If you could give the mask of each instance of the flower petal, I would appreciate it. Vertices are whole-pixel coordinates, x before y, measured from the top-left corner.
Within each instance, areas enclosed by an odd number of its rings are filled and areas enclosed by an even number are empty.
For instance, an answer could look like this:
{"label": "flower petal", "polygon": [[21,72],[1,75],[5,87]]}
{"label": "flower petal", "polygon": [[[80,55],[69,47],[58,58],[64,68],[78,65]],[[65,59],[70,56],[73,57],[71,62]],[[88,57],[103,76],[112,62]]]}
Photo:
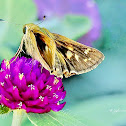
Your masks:
{"label": "flower petal", "polygon": [[65,106],[66,102],[63,103],[58,105],[59,104],[51,104],[50,107],[52,110],[56,112],[59,111]]}
{"label": "flower petal", "polygon": [[43,108],[37,108],[27,107],[26,110],[27,114],[28,112],[39,113],[46,113],[50,111],[51,110],[48,106],[48,108],[41,109]]}
{"label": "flower petal", "polygon": [[14,99],[15,100],[19,101],[23,101],[23,100],[20,96],[18,88],[15,86],[12,87],[8,89],[7,88],[7,92],[11,93]]}
{"label": "flower petal", "polygon": [[21,92],[21,95],[24,100],[26,100],[33,99],[33,100],[39,97],[39,91],[37,87],[31,84],[31,86],[30,84],[26,92]]}

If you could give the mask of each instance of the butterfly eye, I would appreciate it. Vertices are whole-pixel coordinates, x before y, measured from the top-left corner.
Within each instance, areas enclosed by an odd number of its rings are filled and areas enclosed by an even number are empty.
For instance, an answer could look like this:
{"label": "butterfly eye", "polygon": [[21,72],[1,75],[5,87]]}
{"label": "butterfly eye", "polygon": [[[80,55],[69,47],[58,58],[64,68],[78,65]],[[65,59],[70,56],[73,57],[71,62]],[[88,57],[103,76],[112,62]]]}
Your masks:
{"label": "butterfly eye", "polygon": [[23,28],[23,32],[25,35],[26,31],[26,27]]}

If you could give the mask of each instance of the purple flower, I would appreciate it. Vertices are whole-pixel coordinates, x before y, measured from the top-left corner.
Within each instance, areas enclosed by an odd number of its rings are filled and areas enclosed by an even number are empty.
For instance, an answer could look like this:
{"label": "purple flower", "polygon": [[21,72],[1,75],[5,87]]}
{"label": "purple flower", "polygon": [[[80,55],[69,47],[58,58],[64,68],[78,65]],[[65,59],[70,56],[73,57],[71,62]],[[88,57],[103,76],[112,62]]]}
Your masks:
{"label": "purple flower", "polygon": [[17,58],[16,61],[12,62],[15,59],[13,58],[9,61],[11,62],[3,60],[1,64],[0,77],[0,89],[1,93],[0,98],[0,102],[1,104],[6,106],[13,110],[14,109],[25,109],[28,114],[28,112],[39,113],[44,113],[48,112],[52,110],[54,111],[58,111],[62,109],[64,107],[65,103],[65,102],[61,104],[59,102],[65,98],[66,92],[64,89],[63,84],[61,79],[54,76],[55,75],[50,75],[49,71],[43,68],[39,62],[30,58],[20,57],[22,58]]}
{"label": "purple flower", "polygon": [[97,6],[94,0],[34,0],[35,3],[37,7],[38,13],[38,18],[41,19],[42,19],[45,14],[48,18],[51,17],[55,16],[55,15],[60,17],[65,15],[66,14],[77,14],[86,16],[90,18],[92,22],[92,27],[90,31],[85,35],[78,40],[80,42],[87,45],[91,46],[93,41],[97,40],[99,38],[101,30],[101,26],[100,19]]}

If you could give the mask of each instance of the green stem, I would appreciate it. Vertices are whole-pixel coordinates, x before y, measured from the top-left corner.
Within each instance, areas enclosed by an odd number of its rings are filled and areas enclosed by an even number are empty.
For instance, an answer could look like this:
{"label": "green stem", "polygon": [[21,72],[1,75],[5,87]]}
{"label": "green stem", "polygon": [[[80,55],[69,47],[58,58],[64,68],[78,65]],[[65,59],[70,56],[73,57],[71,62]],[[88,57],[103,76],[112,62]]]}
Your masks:
{"label": "green stem", "polygon": [[24,110],[22,109],[15,109],[17,110],[13,110],[13,115],[12,126],[21,126],[22,118],[24,114]]}

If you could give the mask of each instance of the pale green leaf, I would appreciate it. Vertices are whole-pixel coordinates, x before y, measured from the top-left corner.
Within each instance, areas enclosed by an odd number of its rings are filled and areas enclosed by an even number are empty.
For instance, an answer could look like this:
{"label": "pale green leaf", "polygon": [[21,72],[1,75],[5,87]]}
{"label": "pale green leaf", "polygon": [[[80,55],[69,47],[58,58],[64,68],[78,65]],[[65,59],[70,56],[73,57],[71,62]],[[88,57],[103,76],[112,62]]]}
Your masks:
{"label": "pale green leaf", "polygon": [[28,113],[28,117],[31,122],[36,126],[86,126],[86,125],[82,123],[75,118],[68,114],[62,111],[60,112],[55,112],[51,111],[51,112],[43,114]]}

